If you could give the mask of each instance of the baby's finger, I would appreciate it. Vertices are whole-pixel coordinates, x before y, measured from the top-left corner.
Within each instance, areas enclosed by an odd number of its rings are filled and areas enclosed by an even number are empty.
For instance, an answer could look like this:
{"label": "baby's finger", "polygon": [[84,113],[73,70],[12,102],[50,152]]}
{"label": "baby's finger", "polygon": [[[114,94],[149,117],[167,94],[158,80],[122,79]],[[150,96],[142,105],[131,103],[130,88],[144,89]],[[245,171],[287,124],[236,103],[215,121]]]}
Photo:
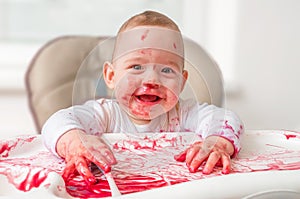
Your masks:
{"label": "baby's finger", "polygon": [[191,147],[187,149],[186,156],[186,163],[188,167],[190,166],[194,158],[197,154],[201,148],[201,146],[195,145],[191,146]]}
{"label": "baby's finger", "polygon": [[66,162],[66,165],[63,171],[62,176],[65,181],[69,179],[72,174],[74,174],[75,170],[76,172],[76,168],[74,162],[75,161],[69,160],[71,161]]}
{"label": "baby's finger", "polygon": [[117,161],[113,153],[109,147],[106,144],[99,141],[97,146],[89,146],[87,149],[87,153],[86,155],[91,161],[96,163],[97,161],[102,162],[104,162],[109,165],[113,165],[117,163]]}
{"label": "baby's finger", "polygon": [[88,184],[93,184],[97,181],[96,180],[94,176],[90,170],[90,169],[87,164],[87,161],[82,157],[78,157],[75,161],[76,170],[78,171],[78,172],[84,179]]}
{"label": "baby's finger", "polygon": [[95,159],[101,159],[102,162],[104,158],[106,162],[111,165],[116,163],[117,162],[113,154],[113,153],[109,147],[100,137],[92,135],[84,135],[86,136],[81,136],[79,137],[84,150],[83,151],[84,156],[86,157],[93,162],[94,162]]}
{"label": "baby's finger", "polygon": [[189,171],[193,173],[196,172],[203,162],[207,159],[208,156],[209,155],[201,150],[199,150],[198,153],[195,154],[190,164],[189,166],[188,164]]}
{"label": "baby's finger", "polygon": [[221,154],[218,152],[214,152],[210,153],[210,154],[204,167],[202,172],[205,174],[210,174],[213,170],[217,163],[220,159],[221,158]]}
{"label": "baby's finger", "polygon": [[231,170],[231,160],[229,155],[227,154],[223,154],[221,158],[223,166],[222,171],[223,174],[229,174]]}
{"label": "baby's finger", "polygon": [[[93,154],[89,153],[86,155],[86,159],[87,159],[95,164],[106,173],[110,172],[111,170],[112,164],[110,163],[114,161],[108,160],[107,159],[107,158],[100,153],[102,152],[94,152]],[[116,163],[116,160],[115,161]]]}
{"label": "baby's finger", "polygon": [[[105,147],[101,150],[99,151],[101,155],[105,160],[107,163],[108,164],[113,165],[117,163],[117,161],[112,151],[106,146],[107,147]],[[97,156],[94,157],[97,158]]]}
{"label": "baby's finger", "polygon": [[174,159],[179,162],[184,162],[186,160],[186,156],[187,152],[188,149],[185,150],[178,154],[174,156]]}

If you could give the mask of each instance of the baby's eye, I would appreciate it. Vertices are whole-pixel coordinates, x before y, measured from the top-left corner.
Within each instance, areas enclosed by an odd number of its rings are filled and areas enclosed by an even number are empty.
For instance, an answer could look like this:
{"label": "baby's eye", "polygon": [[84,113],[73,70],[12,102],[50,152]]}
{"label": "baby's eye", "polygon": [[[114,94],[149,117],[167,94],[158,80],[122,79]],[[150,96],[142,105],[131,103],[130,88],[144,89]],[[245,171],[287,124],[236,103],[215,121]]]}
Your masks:
{"label": "baby's eye", "polygon": [[165,73],[173,73],[174,71],[174,70],[168,67],[166,67],[162,69],[162,72]]}
{"label": "baby's eye", "polygon": [[132,69],[137,70],[141,70],[142,68],[142,66],[140,65],[134,65],[133,64]]}

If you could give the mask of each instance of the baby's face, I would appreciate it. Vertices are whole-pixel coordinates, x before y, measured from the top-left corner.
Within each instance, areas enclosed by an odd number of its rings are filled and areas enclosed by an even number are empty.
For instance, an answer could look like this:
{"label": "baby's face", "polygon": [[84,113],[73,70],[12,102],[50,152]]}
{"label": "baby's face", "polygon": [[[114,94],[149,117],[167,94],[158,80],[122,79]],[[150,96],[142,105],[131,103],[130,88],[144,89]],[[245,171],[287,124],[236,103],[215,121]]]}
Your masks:
{"label": "baby's face", "polygon": [[134,122],[138,124],[143,124],[147,123],[152,119],[170,110],[177,104],[180,94],[183,89],[187,76],[187,72],[183,70],[183,58],[167,51],[155,49],[141,49],[129,53],[115,60],[112,66],[113,70],[113,85],[116,98],[121,106],[129,115]]}
{"label": "baby's face", "polygon": [[106,63],[104,66],[104,77],[106,82],[109,87],[114,89],[114,93],[120,105],[129,115],[134,123],[141,124],[147,123],[152,119],[164,113],[169,111],[177,104],[180,94],[183,89],[187,76],[187,72],[183,70],[184,60],[184,51],[182,37],[180,32],[165,28],[154,26],[140,26],[125,31],[118,34],[115,46],[112,64]]}

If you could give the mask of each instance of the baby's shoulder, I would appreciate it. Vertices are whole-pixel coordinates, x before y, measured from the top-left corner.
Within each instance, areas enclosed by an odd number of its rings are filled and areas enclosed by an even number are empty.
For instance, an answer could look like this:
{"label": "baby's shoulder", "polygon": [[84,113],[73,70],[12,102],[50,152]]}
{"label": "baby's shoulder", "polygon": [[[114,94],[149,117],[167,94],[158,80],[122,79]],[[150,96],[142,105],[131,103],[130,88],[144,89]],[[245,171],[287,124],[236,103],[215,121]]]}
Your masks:
{"label": "baby's shoulder", "polygon": [[199,102],[197,100],[193,99],[181,99],[178,101],[178,105],[177,106],[181,109],[189,109],[191,108],[199,105]]}
{"label": "baby's shoulder", "polygon": [[213,110],[219,108],[214,105],[206,103],[207,102],[202,103],[198,101],[195,99],[180,99],[177,106],[178,108],[179,109],[184,112],[196,111],[209,110]]}

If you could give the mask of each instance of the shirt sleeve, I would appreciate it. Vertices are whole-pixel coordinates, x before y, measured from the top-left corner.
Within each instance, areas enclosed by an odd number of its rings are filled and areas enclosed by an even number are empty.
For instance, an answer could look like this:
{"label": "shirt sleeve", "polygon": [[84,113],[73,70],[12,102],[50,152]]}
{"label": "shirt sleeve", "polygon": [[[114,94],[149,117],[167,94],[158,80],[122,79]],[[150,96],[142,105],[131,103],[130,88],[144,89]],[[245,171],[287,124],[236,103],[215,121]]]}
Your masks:
{"label": "shirt sleeve", "polygon": [[64,109],[58,111],[51,116],[45,123],[42,129],[42,136],[44,144],[51,152],[57,155],[56,148],[56,144],[59,138],[65,133],[73,129],[78,129],[82,130],[87,133],[92,134],[100,133],[104,131],[105,125],[105,111],[102,106],[100,106],[99,102],[95,101],[89,101],[82,105],[78,105],[74,106]]}
{"label": "shirt sleeve", "polygon": [[205,104],[191,103],[186,103],[182,108],[183,115],[183,119],[187,129],[194,131],[204,139],[209,136],[215,135],[216,136],[220,136],[228,140],[233,144],[235,151],[234,156],[239,152],[241,148],[240,143],[240,137],[244,130],[244,126],[242,122],[238,116],[233,112],[229,110],[204,103]]}

